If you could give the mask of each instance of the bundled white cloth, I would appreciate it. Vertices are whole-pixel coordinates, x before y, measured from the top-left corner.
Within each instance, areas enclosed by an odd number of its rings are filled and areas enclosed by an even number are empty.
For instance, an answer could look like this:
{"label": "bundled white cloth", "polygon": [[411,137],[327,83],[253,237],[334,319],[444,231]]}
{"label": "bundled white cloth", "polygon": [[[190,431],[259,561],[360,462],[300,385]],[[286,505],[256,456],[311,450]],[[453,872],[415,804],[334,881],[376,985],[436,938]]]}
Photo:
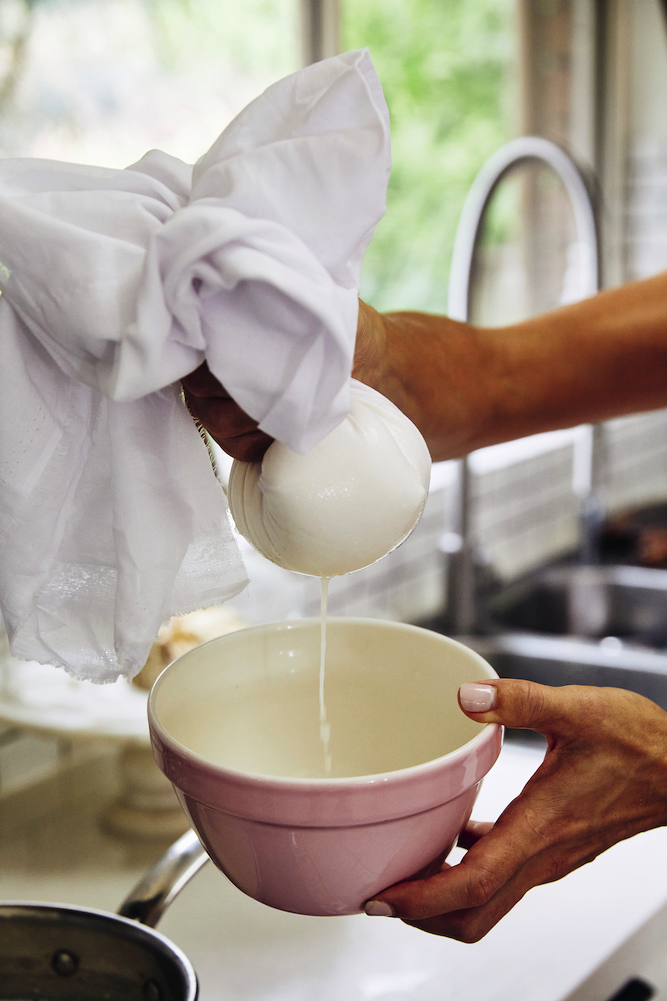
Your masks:
{"label": "bundled white cloth", "polygon": [[330,578],[366,567],[396,549],[415,528],[422,514],[429,492],[431,460],[428,448],[418,428],[383,395],[353,379],[349,414],[335,429],[303,455],[274,440],[261,463],[233,462],[229,479],[228,496],[231,512],[239,532],[265,557],[280,566],[301,573]]}
{"label": "bundled white cloth", "polygon": [[341,421],[347,412],[356,323],[359,273],[364,252],[383,210],[390,165],[388,116],[380,85],[367,52],[359,50],[318,63],[273,85],[232,122],[194,168],[155,150],[124,171],[25,158],[0,162],[0,604],[15,656],[63,666],[69,673],[104,683],[140,670],[161,624],[171,616],[225,600],[246,585],[245,573],[207,450],[182,401],[178,380],[206,359],[212,371],[263,430],[300,452],[309,449]]}

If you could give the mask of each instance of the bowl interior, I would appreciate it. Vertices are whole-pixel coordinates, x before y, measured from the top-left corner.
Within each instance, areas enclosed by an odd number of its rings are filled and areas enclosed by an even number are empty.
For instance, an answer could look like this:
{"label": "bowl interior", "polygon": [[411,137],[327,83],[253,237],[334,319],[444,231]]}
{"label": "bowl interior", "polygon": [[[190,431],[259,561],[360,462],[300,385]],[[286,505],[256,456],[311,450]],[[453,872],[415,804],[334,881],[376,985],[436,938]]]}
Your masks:
{"label": "bowl interior", "polygon": [[294,778],[340,778],[369,775],[403,769],[441,757],[467,743],[485,727],[468,719],[458,708],[457,693],[460,683],[498,676],[479,655],[442,635],[399,623],[352,619],[329,619],[327,624],[326,665],[323,694],[330,734],[331,772],[325,773],[320,721],[320,621],[313,619],[250,628],[229,634],[192,650],[171,664],[156,683],[151,700],[153,716],[171,738],[215,765],[247,773]]}

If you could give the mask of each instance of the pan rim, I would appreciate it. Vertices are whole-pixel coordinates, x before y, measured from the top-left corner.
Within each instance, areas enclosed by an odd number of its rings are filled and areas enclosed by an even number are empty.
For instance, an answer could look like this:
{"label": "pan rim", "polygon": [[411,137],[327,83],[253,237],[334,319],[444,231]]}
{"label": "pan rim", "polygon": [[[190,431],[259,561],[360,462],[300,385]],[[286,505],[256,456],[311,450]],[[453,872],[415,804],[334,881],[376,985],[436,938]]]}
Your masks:
{"label": "pan rim", "polygon": [[96,922],[124,926],[134,937],[138,935],[149,942],[157,942],[181,965],[187,990],[182,1001],[198,1001],[198,981],[195,969],[185,953],[167,937],[155,929],[134,919],[124,917],[118,914],[100,909],[50,901],[32,900],[20,900],[0,900],[0,920],[11,920],[12,916],[19,918],[20,914],[12,915],[11,911],[23,911],[27,915],[30,911],[44,913],[50,911],[56,916],[63,913],[81,917],[90,917]]}

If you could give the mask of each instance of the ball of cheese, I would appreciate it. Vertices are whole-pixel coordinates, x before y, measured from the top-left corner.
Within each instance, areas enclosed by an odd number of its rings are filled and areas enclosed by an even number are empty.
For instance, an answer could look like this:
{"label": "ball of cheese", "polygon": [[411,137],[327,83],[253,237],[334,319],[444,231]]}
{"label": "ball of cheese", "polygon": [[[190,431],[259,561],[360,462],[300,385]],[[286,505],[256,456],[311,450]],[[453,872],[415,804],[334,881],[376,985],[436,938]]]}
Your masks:
{"label": "ball of cheese", "polygon": [[395,549],[417,525],[427,498],[432,461],[423,438],[413,423],[381,394],[353,380],[350,411],[340,425],[306,454],[297,454],[277,440],[269,447],[261,463],[233,462],[229,483],[228,496],[231,512],[240,533],[265,557],[286,569],[321,577],[342,575],[373,563]]}

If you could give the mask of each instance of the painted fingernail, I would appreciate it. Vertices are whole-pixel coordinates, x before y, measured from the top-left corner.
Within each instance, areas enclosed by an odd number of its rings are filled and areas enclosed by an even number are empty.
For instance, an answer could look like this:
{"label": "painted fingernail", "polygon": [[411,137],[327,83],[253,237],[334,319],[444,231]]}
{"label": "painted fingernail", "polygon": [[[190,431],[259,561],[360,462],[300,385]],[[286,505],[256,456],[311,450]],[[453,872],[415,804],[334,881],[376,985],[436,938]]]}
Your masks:
{"label": "painted fingernail", "polygon": [[492,709],[495,703],[496,697],[496,689],[492,686],[475,683],[464,683],[459,690],[460,705],[467,712],[479,713],[486,712]]}
{"label": "painted fingernail", "polygon": [[396,917],[395,912],[392,906],[384,901],[376,900],[370,900],[365,905],[365,913],[370,916],[375,916]]}

